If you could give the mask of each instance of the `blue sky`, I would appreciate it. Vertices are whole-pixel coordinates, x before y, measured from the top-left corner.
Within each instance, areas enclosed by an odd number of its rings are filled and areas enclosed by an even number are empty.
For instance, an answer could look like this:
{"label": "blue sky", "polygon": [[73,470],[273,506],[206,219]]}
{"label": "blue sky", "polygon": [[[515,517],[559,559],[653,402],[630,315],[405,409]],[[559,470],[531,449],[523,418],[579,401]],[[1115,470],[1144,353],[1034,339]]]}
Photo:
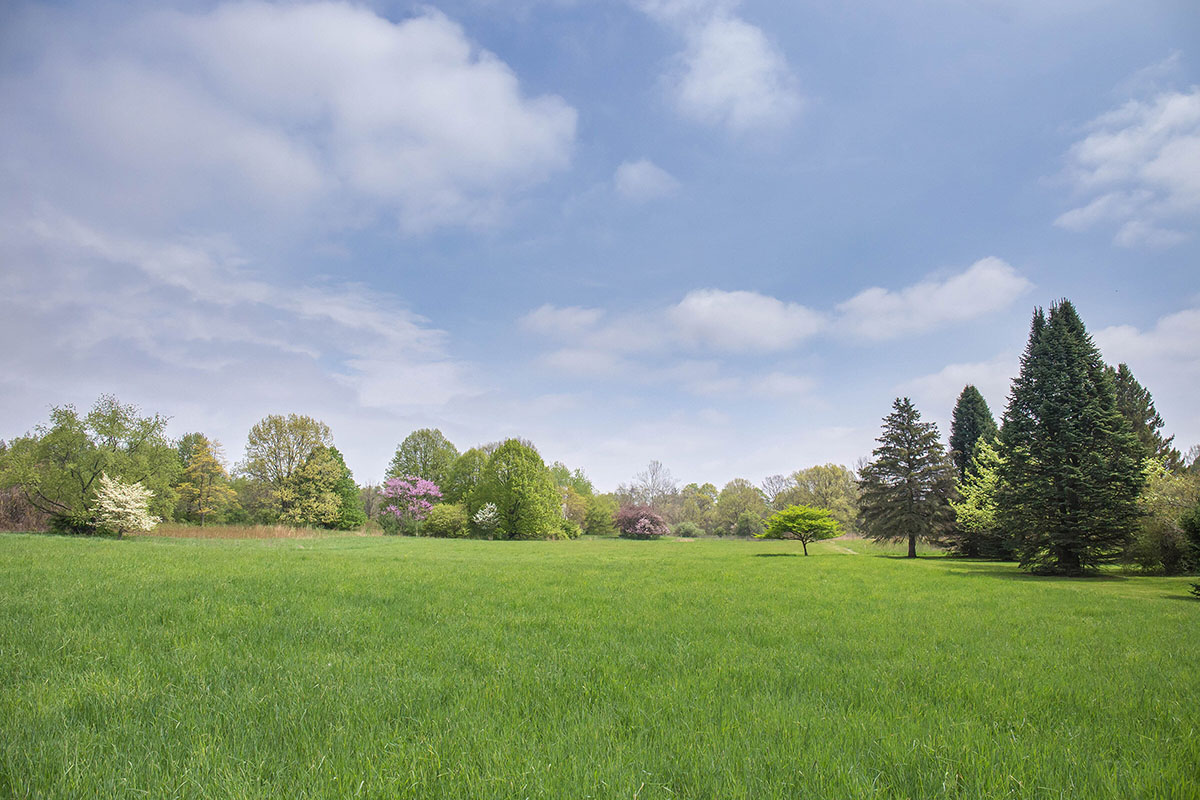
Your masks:
{"label": "blue sky", "polygon": [[268,413],[300,412],[326,420],[359,481],[378,480],[397,443],[413,428],[438,426],[461,448],[518,434],[610,489],[658,458],[682,481],[754,480],[829,461],[851,465],[868,454],[893,398],[906,393],[945,430],[957,392],[975,382],[1000,417],[1034,307],[1070,297],[1111,362],[1126,361],[1151,392],[1181,449],[1200,442],[1200,13],[1189,0],[1024,0],[772,3],[749,0],[458,0],[441,3],[8,3],[0,12],[0,378],[0,436],[19,435],[46,418],[50,404],[89,406],[101,392],[172,416],[171,432],[206,431],[237,461],[250,425]]}

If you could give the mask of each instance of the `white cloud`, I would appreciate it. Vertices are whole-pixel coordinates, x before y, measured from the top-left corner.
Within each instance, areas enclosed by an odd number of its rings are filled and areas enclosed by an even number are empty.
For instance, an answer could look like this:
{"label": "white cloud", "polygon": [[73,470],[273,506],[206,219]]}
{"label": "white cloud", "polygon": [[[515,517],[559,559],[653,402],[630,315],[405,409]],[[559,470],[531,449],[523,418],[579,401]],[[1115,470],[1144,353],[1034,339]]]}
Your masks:
{"label": "white cloud", "polygon": [[986,399],[993,415],[998,423],[1004,411],[1011,382],[1019,372],[1020,358],[1018,352],[1000,353],[988,361],[950,364],[937,372],[908,380],[896,387],[897,392],[911,397],[924,412],[941,426],[943,433],[948,434],[952,410],[958,396],[966,385],[974,385]]}
{"label": "white cloud", "polygon": [[7,112],[0,126],[0,148],[22,156],[3,165],[11,184],[85,216],[115,203],[122,218],[144,217],[174,222],[200,212],[232,219],[249,213],[324,220],[324,224],[356,225],[380,212],[394,214],[403,229],[416,232],[441,226],[488,224],[502,214],[511,196],[568,165],[575,136],[576,112],[557,96],[525,97],[512,70],[495,56],[474,47],[459,26],[435,10],[395,23],[364,8],[341,2],[279,4],[238,1],[199,14],[157,13],[136,18],[118,32],[93,37],[90,30],[30,28],[29,36],[46,36],[38,61],[0,86]]}
{"label": "white cloud", "polygon": [[1148,101],[1132,101],[1091,121],[1086,127],[1088,134],[1068,150],[1066,175],[1074,190],[1087,201],[1057,217],[1056,225],[1075,232],[1106,224],[1115,228],[1114,241],[1123,246],[1170,246],[1186,240],[1200,218],[1200,86],[1187,92],[1161,92]]}
{"label": "white cloud", "polygon": [[644,159],[632,162],[624,162],[617,169],[614,176],[614,187],[619,195],[634,202],[642,202],[670,195],[678,190],[679,184],[675,178],[649,160]]}
{"label": "white cloud", "polygon": [[740,3],[735,0],[641,0],[634,4],[649,16],[679,33],[685,41],[685,48],[666,80],[680,113],[699,122],[724,128],[735,134],[784,127],[801,111],[802,101],[796,82],[784,55],[761,29],[734,13]]}
{"label": "white cloud", "polygon": [[673,334],[683,342],[724,352],[775,351],[790,349],[819,330],[822,324],[821,314],[795,303],[786,303],[773,297],[747,291],[725,291],[714,289],[699,289],[688,293],[679,303],[668,310],[666,316],[673,325]]}
{"label": "white cloud", "polygon": [[839,314],[838,326],[854,336],[870,340],[883,340],[931,330],[947,323],[974,319],[982,315],[1004,309],[1032,287],[1032,283],[1000,258],[988,257],[976,262],[964,272],[942,280],[927,280],[897,291],[876,287],[865,290],[837,306]]}
{"label": "white cloud", "polygon": [[780,128],[792,121],[800,111],[802,104],[794,79],[783,55],[770,41],[761,29],[737,17],[717,16],[687,34],[687,48],[680,58],[678,72],[670,78],[675,91],[678,108],[684,115],[707,124],[722,126],[736,134],[762,129]]}
{"label": "white cloud", "polygon": [[545,304],[521,318],[520,323],[524,329],[537,333],[558,336],[576,336],[594,328],[604,315],[603,310],[578,307],[559,308],[549,304]]}

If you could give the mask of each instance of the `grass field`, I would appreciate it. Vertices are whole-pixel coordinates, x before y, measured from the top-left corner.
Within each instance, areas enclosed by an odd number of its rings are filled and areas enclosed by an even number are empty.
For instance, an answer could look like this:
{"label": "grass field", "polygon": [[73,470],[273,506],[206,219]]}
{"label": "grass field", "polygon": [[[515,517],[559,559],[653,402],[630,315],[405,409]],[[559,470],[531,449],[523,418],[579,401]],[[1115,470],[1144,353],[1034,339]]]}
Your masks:
{"label": "grass field", "polygon": [[1187,597],[1188,579],[1110,577],[1077,581],[1027,577],[1010,565],[891,557],[860,541],[821,543],[807,559],[792,543],[716,541],[510,543],[361,537],[245,541],[147,538],[120,541],[0,534],[0,797],[734,798],[873,797],[1200,798],[1200,602]]}

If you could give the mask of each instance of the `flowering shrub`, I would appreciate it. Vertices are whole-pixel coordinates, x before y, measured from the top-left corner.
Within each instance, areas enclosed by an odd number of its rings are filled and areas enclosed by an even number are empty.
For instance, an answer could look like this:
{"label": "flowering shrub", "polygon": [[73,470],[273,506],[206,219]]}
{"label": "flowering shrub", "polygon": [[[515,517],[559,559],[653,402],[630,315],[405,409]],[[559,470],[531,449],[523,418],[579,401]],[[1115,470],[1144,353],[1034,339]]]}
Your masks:
{"label": "flowering shrub", "polygon": [[137,530],[151,530],[162,520],[149,514],[148,510],[149,502],[155,493],[138,483],[125,483],[117,479],[110,478],[105,474],[101,474],[94,510],[97,521],[104,527],[114,532],[119,536],[126,532]]}
{"label": "flowering shrub", "polygon": [[616,521],[621,536],[625,538],[644,539],[658,538],[669,533],[669,527],[662,517],[649,506],[624,506],[616,513]]}
{"label": "flowering shrub", "polygon": [[383,486],[382,493],[385,499],[385,504],[381,515],[382,521],[394,523],[398,528],[410,526],[419,527],[419,523],[424,520],[433,506],[443,496],[440,488],[432,482],[415,476],[405,476],[388,479]]}
{"label": "flowering shrub", "polygon": [[492,503],[487,503],[477,511],[473,518],[474,523],[482,535],[491,538],[499,525],[500,519],[497,507]]}

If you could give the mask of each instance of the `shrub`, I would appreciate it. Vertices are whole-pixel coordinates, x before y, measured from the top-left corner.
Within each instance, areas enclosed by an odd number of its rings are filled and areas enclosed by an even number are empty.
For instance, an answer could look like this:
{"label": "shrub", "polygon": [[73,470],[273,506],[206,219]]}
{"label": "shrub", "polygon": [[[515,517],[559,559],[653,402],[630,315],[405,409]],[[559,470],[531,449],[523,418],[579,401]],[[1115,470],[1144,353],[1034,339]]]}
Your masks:
{"label": "shrub", "polygon": [[1179,525],[1187,541],[1188,548],[1187,559],[1187,569],[1194,571],[1200,570],[1200,503],[1197,503],[1194,507],[1184,513],[1179,520]]}
{"label": "shrub", "polygon": [[108,535],[116,535],[113,531],[107,529],[100,525],[90,513],[85,511],[79,511],[53,515],[49,521],[49,530],[54,533],[65,535],[89,536]]}
{"label": "shrub", "polygon": [[95,506],[96,518],[100,525],[115,532],[119,536],[128,531],[142,531],[151,530],[162,520],[149,514],[149,504],[155,493],[137,482],[127,483],[102,473],[99,480],[99,487],[96,497]]}
{"label": "shrub", "polygon": [[616,521],[621,536],[625,538],[642,539],[650,539],[659,538],[669,533],[669,529],[662,517],[649,506],[624,506],[617,512]]}
{"label": "shrub", "polygon": [[464,538],[469,535],[468,518],[464,507],[459,504],[437,504],[429,511],[423,526],[423,531],[427,536],[445,538]]}
{"label": "shrub", "polygon": [[568,518],[564,517],[559,522],[559,538],[566,540],[578,539],[582,534],[582,529],[579,524]]}
{"label": "shrub", "polygon": [[492,503],[487,503],[477,511],[472,520],[475,527],[479,534],[489,539],[493,538],[500,521],[499,513],[496,506]]}
{"label": "shrub", "polygon": [[756,537],[763,533],[765,529],[763,519],[758,515],[749,511],[744,511],[739,516],[733,526],[732,533],[735,536],[748,537]]}
{"label": "shrub", "polygon": [[705,531],[700,526],[693,522],[689,521],[684,521],[675,525],[673,532],[674,536],[686,538],[696,538],[705,535]]}

